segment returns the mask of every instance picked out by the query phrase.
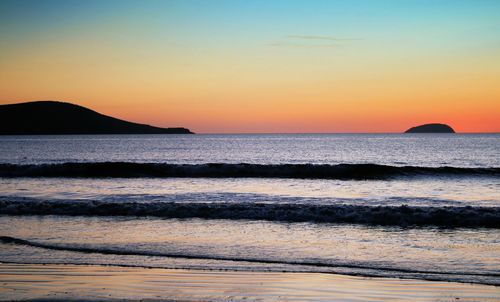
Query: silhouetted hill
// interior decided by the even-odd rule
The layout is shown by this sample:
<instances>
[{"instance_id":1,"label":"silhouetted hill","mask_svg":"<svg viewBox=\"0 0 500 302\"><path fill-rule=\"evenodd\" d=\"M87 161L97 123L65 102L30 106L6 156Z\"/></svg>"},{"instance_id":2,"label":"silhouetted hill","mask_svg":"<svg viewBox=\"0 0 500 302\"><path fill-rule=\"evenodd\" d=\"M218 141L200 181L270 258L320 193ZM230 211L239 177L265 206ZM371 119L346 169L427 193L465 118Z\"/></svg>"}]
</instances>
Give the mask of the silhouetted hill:
<instances>
[{"instance_id":1,"label":"silhouetted hill","mask_svg":"<svg viewBox=\"0 0 500 302\"><path fill-rule=\"evenodd\" d=\"M431 124L426 124L413 127L405 131L405 133L455 133L455 131L449 126L445 124L433 123Z\"/></svg>"},{"instance_id":2,"label":"silhouetted hill","mask_svg":"<svg viewBox=\"0 0 500 302\"><path fill-rule=\"evenodd\" d=\"M16 104L0 105L0 134L6 135L31 134L191 134L192 132L185 128L162 128L125 121L101 114L87 108L77 105L69 103L52 101L36 101Z\"/></svg>"}]
</instances>

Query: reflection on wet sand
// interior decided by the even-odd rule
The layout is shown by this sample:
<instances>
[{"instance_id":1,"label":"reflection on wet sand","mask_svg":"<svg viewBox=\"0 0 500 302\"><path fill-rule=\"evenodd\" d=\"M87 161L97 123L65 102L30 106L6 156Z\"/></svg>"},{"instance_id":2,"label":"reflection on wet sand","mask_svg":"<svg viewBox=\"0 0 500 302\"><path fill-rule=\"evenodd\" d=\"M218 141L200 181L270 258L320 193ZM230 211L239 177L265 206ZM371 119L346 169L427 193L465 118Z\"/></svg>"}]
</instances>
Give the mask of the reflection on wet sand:
<instances>
[{"instance_id":1,"label":"reflection on wet sand","mask_svg":"<svg viewBox=\"0 0 500 302\"><path fill-rule=\"evenodd\" d=\"M336 300L363 301L383 301L391 299L413 301L471 301L498 301L500 294L498 287L447 282L432 282L417 280L355 277L326 274L302 273L265 273L153 269L95 266L59 265L0 264L0 295L4 300L17 299L33 299L38 300L51 299L76 299L83 300L122 299L128 300L147 299L167 301L238 301L243 300L258 301L281 300L286 296L286 301L327 301Z\"/></svg>"}]
</instances>

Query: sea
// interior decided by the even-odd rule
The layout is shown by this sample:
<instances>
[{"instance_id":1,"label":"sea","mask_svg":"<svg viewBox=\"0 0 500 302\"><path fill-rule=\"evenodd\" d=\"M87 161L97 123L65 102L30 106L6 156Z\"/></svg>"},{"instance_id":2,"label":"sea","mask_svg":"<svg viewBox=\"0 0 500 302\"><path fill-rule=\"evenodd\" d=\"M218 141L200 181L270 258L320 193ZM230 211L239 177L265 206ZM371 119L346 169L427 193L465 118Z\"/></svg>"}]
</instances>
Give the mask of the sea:
<instances>
[{"instance_id":1,"label":"sea","mask_svg":"<svg viewBox=\"0 0 500 302\"><path fill-rule=\"evenodd\" d=\"M264 134L218 135L199 134L195 135L75 135L53 136L0 136L0 263L95 265L227 271L288 272L328 273L372 277L405 278L485 284L500 286L500 134Z\"/></svg>"}]
</instances>

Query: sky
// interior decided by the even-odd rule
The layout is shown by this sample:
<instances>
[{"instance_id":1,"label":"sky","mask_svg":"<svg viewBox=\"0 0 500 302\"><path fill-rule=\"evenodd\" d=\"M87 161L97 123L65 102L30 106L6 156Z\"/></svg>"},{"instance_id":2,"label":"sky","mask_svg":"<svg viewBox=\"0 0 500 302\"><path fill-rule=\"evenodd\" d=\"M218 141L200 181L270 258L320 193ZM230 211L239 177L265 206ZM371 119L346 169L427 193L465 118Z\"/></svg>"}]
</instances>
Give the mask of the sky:
<instances>
[{"instance_id":1,"label":"sky","mask_svg":"<svg viewBox=\"0 0 500 302\"><path fill-rule=\"evenodd\" d=\"M418 124L434 122L447 123L460 132L500 132L500 0L436 0L350 1L196 0L163 1L59 0L0 0L0 104L39 100L57 100L75 103L114 117L157 126L184 126L198 133L277 133L400 132Z\"/></svg>"}]
</instances>

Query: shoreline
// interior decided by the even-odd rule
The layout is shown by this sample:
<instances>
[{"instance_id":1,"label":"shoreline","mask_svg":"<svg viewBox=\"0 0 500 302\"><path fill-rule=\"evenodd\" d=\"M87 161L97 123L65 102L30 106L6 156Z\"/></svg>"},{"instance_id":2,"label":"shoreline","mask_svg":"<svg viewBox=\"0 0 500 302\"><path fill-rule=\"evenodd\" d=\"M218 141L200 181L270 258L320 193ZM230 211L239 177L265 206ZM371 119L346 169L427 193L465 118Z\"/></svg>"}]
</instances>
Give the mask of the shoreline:
<instances>
[{"instance_id":1,"label":"shoreline","mask_svg":"<svg viewBox=\"0 0 500 302\"><path fill-rule=\"evenodd\" d=\"M254 301L304 300L325 301L338 300L361 301L409 300L418 301L500 301L500 293L498 287L487 285L407 279L377 278L318 273L249 272L235 271L215 271L127 267L88 265L56 264L22 264L0 263L0 301L51 301L55 300L92 301L129 301L133 300L158 301Z\"/></svg>"}]
</instances>

